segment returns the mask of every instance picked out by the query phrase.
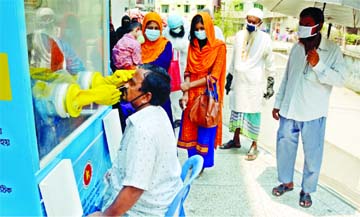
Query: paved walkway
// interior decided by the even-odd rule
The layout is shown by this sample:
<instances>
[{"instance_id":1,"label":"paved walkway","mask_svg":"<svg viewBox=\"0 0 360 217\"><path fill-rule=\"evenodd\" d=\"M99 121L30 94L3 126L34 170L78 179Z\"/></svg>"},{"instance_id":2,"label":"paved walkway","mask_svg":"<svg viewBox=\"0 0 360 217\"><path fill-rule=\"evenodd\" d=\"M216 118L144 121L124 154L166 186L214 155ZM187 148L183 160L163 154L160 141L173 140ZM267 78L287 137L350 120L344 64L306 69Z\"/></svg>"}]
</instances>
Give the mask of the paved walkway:
<instances>
[{"instance_id":1,"label":"paved walkway","mask_svg":"<svg viewBox=\"0 0 360 217\"><path fill-rule=\"evenodd\" d=\"M185 208L187 216L237 216L266 217L327 216L336 217L334 216L360 217L360 212L343 200L340 196L328 189L319 185L316 193L312 193L313 206L307 209L302 208L298 205L299 195L301 188L301 173L295 172L295 186L294 190L279 197L272 196L271 191L273 187L279 184L277 180L276 161L275 156L261 148L262 144L260 143L260 153L258 157L255 161L246 161L244 158L246 153L250 146L250 141L241 136L242 149L220 150L215 151L215 166L210 169L206 169L204 173L197 179L193 183L192 188L185 204ZM343 122L348 120L339 115L339 111L346 107L346 113L353 112L357 112L359 108L358 97L349 92L344 93L344 90L335 89L333 99L337 94L342 100L336 100L336 103L330 102L330 113L333 109L338 110L334 120L330 119L328 125L329 130L331 130L331 122L339 123L339 116ZM232 134L228 132L228 128L225 124L229 121L230 111L228 105L228 96L225 96L224 102L223 127L223 142L227 141L232 138ZM187 159L187 152L182 149L178 149L180 159L182 163ZM282 71L286 64L286 59L277 59L278 70ZM231 60L232 47L228 46L228 64ZM355 133L355 126L352 133L352 141L360 135ZM358 102L352 106L345 105L350 100L352 103ZM358 146L350 146L352 154ZM272 129L275 131L270 133L276 134L276 129ZM279 75L277 84L278 86L280 80ZM272 106L274 102L268 102ZM339 134L339 128L337 127L337 131ZM265 141L270 142L275 139ZM353 110L349 111L350 106ZM350 117L359 117L353 115Z\"/></svg>"},{"instance_id":2,"label":"paved walkway","mask_svg":"<svg viewBox=\"0 0 360 217\"><path fill-rule=\"evenodd\" d=\"M295 186L294 190L279 197L272 196L271 191L274 186L278 184L277 180L276 163L275 157L265 150L261 149L258 158L254 161L246 161L244 158L251 142L244 138L241 138L242 148L238 149L222 150L218 149L215 153L215 167L205 170L203 174L193 182L191 190L185 204L185 208L187 216L225 216L280 217L311 216L337 216L360 217L360 213L334 193L327 189L319 185L317 192L312 194L313 206L308 209L304 209L298 205L299 195L301 188L301 174L296 171L295 178ZM187 159L187 152L179 148L179 156L182 163ZM226 141L233 136L226 130L228 129L224 124L223 140Z\"/></svg>"}]
</instances>

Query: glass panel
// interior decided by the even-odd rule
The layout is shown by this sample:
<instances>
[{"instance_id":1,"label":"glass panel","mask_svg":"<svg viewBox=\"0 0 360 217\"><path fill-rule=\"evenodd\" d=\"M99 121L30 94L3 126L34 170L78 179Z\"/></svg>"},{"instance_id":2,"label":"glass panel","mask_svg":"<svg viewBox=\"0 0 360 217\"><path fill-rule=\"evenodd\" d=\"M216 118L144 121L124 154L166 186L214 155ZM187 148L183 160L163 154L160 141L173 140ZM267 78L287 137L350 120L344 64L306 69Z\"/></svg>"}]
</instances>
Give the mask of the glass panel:
<instances>
[{"instance_id":1,"label":"glass panel","mask_svg":"<svg viewBox=\"0 0 360 217\"><path fill-rule=\"evenodd\" d=\"M243 11L244 9L244 4L242 3L238 3L240 4L236 4L235 7L235 11Z\"/></svg>"},{"instance_id":2,"label":"glass panel","mask_svg":"<svg viewBox=\"0 0 360 217\"><path fill-rule=\"evenodd\" d=\"M197 5L197 10L198 12L204 9L205 7L205 5Z\"/></svg>"},{"instance_id":3,"label":"glass panel","mask_svg":"<svg viewBox=\"0 0 360 217\"><path fill-rule=\"evenodd\" d=\"M262 10L263 10L263 5L262 5L258 3L254 3L254 8L258 8Z\"/></svg>"},{"instance_id":4,"label":"glass panel","mask_svg":"<svg viewBox=\"0 0 360 217\"><path fill-rule=\"evenodd\" d=\"M189 13L190 11L190 5L184 5L184 13Z\"/></svg>"},{"instance_id":5,"label":"glass panel","mask_svg":"<svg viewBox=\"0 0 360 217\"><path fill-rule=\"evenodd\" d=\"M105 1L97 0L25 0L25 9L29 63L34 106L35 120L40 159L50 152L62 141L78 127L92 114L97 110L98 106L87 103L78 103L85 106L81 109L79 105L73 108L80 108L81 112L69 117L67 109L69 104L75 104L70 99L79 94L80 89L85 90L90 85L92 72L106 72L107 64L104 60L109 58L104 50L107 43L105 11ZM69 89L73 90L71 95Z\"/></svg>"},{"instance_id":6,"label":"glass panel","mask_svg":"<svg viewBox=\"0 0 360 217\"><path fill-rule=\"evenodd\" d=\"M169 5L161 5L161 12L164 13L168 13L169 9Z\"/></svg>"}]
</instances>

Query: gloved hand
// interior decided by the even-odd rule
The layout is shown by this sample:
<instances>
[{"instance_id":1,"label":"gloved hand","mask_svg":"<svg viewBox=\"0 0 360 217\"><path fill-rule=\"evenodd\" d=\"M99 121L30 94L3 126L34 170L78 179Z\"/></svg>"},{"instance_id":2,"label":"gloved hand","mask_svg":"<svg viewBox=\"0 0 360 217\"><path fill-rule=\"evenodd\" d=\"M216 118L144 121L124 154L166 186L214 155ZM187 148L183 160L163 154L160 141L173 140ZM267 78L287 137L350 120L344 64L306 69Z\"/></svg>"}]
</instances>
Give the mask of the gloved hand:
<instances>
[{"instance_id":1,"label":"gloved hand","mask_svg":"<svg viewBox=\"0 0 360 217\"><path fill-rule=\"evenodd\" d=\"M66 110L71 117L77 117L79 116L83 106L91 104L93 102L104 105L112 105L118 102L121 94L119 90L113 85L101 85L88 90L81 90L79 86L75 84L71 84L67 92L65 100Z\"/></svg>"},{"instance_id":2,"label":"gloved hand","mask_svg":"<svg viewBox=\"0 0 360 217\"><path fill-rule=\"evenodd\" d=\"M265 92L263 97L268 100L269 99L274 95L274 92L273 87L275 82L273 77L268 77L267 80L267 85L266 94Z\"/></svg>"},{"instance_id":3,"label":"gloved hand","mask_svg":"<svg viewBox=\"0 0 360 217\"><path fill-rule=\"evenodd\" d=\"M227 96L230 91L231 86L233 77L233 75L229 73L226 78L226 82L225 86L226 92L226 94Z\"/></svg>"},{"instance_id":4,"label":"gloved hand","mask_svg":"<svg viewBox=\"0 0 360 217\"><path fill-rule=\"evenodd\" d=\"M120 101L121 92L118 90L116 86L112 85L102 85L100 86L90 90L94 98L94 102L101 105L112 105Z\"/></svg>"},{"instance_id":5,"label":"gloved hand","mask_svg":"<svg viewBox=\"0 0 360 217\"><path fill-rule=\"evenodd\" d=\"M116 70L112 75L104 77L98 72L95 72L95 74L93 76L91 88L106 84L109 85L114 85L118 88L125 84L128 80L132 78L132 77L135 72L135 70Z\"/></svg>"},{"instance_id":6,"label":"gloved hand","mask_svg":"<svg viewBox=\"0 0 360 217\"><path fill-rule=\"evenodd\" d=\"M38 68L30 67L30 74L31 78L35 80L50 81L55 80L59 75L56 73L55 73L48 68Z\"/></svg>"}]
</instances>

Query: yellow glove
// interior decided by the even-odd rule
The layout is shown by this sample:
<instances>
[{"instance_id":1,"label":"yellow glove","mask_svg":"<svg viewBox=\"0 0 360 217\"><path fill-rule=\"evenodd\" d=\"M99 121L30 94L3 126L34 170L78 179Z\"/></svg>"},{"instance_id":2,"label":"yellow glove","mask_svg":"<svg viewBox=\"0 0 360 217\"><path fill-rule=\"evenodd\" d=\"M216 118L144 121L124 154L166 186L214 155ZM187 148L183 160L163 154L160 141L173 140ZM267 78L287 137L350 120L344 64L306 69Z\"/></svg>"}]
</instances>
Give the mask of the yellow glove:
<instances>
[{"instance_id":1,"label":"yellow glove","mask_svg":"<svg viewBox=\"0 0 360 217\"><path fill-rule=\"evenodd\" d=\"M112 75L104 77L99 72L95 72L92 79L92 83L91 88L96 87L101 85L108 84L114 85L118 88L125 84L128 80L132 78L134 73L135 73L135 70L116 70Z\"/></svg>"},{"instance_id":2,"label":"yellow glove","mask_svg":"<svg viewBox=\"0 0 360 217\"><path fill-rule=\"evenodd\" d=\"M32 90L34 97L34 98L39 99L48 98L50 95L51 94L51 90L45 82L41 81L37 81L33 87L32 86Z\"/></svg>"},{"instance_id":3,"label":"yellow glove","mask_svg":"<svg viewBox=\"0 0 360 217\"><path fill-rule=\"evenodd\" d=\"M113 85L101 85L101 86L94 88L89 91L91 91L94 98L94 102L98 104L105 105L111 105L115 104L120 101L121 92Z\"/></svg>"},{"instance_id":4,"label":"yellow glove","mask_svg":"<svg viewBox=\"0 0 360 217\"><path fill-rule=\"evenodd\" d=\"M119 90L113 85L101 85L97 87L87 90L81 90L78 85L72 84L69 88L66 96L65 103L67 111L71 117L77 117L79 116L83 106L91 104L93 102L104 105L112 105L116 103L120 100L120 96L121 94Z\"/></svg>"},{"instance_id":5,"label":"yellow glove","mask_svg":"<svg viewBox=\"0 0 360 217\"><path fill-rule=\"evenodd\" d=\"M47 68L36 68L30 67L30 75L32 79L37 80L45 81L49 82L60 83L75 83L76 81L75 77L73 76L65 70L61 70L54 72Z\"/></svg>"},{"instance_id":6,"label":"yellow glove","mask_svg":"<svg viewBox=\"0 0 360 217\"><path fill-rule=\"evenodd\" d=\"M54 80L59 76L58 74L53 72L48 68L38 68L30 67L30 74L31 78L35 80L50 81Z\"/></svg>"}]
</instances>

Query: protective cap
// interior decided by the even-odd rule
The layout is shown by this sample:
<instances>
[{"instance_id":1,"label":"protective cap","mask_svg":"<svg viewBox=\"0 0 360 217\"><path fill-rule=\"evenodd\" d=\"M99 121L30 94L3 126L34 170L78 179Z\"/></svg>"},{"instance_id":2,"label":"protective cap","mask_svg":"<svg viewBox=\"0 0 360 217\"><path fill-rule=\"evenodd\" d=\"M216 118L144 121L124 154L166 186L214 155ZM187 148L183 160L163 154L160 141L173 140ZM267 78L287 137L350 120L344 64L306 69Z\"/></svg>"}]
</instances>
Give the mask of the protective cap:
<instances>
[{"instance_id":1,"label":"protective cap","mask_svg":"<svg viewBox=\"0 0 360 217\"><path fill-rule=\"evenodd\" d=\"M262 20L264 15L262 10L258 8L254 8L250 9L247 13L246 16L253 16L257 17L261 20Z\"/></svg>"},{"instance_id":2,"label":"protective cap","mask_svg":"<svg viewBox=\"0 0 360 217\"><path fill-rule=\"evenodd\" d=\"M49 24L53 22L54 22L54 11L50 8L39 8L36 13L36 17L40 23L41 22L43 24Z\"/></svg>"},{"instance_id":3,"label":"protective cap","mask_svg":"<svg viewBox=\"0 0 360 217\"><path fill-rule=\"evenodd\" d=\"M170 29L173 29L181 26L185 23L183 23L183 19L180 15L174 14L171 15L170 14L167 20L168 25Z\"/></svg>"}]
</instances>

